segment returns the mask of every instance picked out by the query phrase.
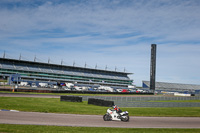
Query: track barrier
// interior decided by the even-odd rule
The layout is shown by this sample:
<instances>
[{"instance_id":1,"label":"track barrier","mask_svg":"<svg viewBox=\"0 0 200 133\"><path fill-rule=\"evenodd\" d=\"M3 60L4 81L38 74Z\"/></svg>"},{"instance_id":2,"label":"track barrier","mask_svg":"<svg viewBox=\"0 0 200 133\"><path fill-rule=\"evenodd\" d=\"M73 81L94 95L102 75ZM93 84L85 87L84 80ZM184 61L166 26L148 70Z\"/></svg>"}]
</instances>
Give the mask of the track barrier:
<instances>
[{"instance_id":1,"label":"track barrier","mask_svg":"<svg viewBox=\"0 0 200 133\"><path fill-rule=\"evenodd\" d=\"M88 100L88 104L98 105L99 106L103 106L110 107L114 105L114 101L108 101L100 99L89 98Z\"/></svg>"},{"instance_id":2,"label":"track barrier","mask_svg":"<svg viewBox=\"0 0 200 133\"><path fill-rule=\"evenodd\" d=\"M82 97L76 96L60 96L60 101L64 101L73 102L82 102Z\"/></svg>"}]
</instances>

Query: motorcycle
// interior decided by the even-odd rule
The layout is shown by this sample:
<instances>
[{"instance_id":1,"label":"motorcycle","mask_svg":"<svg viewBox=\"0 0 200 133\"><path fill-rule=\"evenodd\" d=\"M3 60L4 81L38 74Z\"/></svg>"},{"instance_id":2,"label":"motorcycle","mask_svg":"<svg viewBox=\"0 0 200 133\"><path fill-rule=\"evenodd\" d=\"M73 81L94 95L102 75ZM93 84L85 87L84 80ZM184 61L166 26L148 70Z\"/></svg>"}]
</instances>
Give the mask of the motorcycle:
<instances>
[{"instance_id":1,"label":"motorcycle","mask_svg":"<svg viewBox=\"0 0 200 133\"><path fill-rule=\"evenodd\" d=\"M128 122L129 120L129 116L127 111L121 112L122 113L117 113L116 110L114 110L110 108L108 110L107 108L107 113L103 116L103 120L106 121L116 120L119 121Z\"/></svg>"}]
</instances>

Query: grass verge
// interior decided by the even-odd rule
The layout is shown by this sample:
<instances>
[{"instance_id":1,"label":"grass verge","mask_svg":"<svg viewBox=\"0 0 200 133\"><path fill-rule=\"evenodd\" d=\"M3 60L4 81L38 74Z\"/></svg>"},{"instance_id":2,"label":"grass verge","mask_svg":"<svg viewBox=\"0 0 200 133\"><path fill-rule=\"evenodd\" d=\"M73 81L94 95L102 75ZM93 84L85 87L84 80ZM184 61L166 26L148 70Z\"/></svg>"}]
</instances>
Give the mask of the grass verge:
<instances>
[{"instance_id":1,"label":"grass verge","mask_svg":"<svg viewBox=\"0 0 200 133\"><path fill-rule=\"evenodd\" d=\"M30 98L24 97L0 97L0 109L9 109L23 111L37 112L56 113L78 114L101 115L105 114L108 107L97 106L93 105L88 105L86 101L82 102L61 102L59 98L34 98L28 97ZM200 117L200 107L187 107L167 108L135 108L131 107L133 108L120 108L125 111L125 110L128 111L130 116L162 116L183 117Z\"/></svg>"},{"instance_id":2,"label":"grass verge","mask_svg":"<svg viewBox=\"0 0 200 133\"><path fill-rule=\"evenodd\" d=\"M0 124L0 132L8 133L12 132L13 133L33 133L38 132L42 133L57 132L62 133L60 132L71 133L81 133L85 132L90 133L112 133L110 132L119 133L126 133L130 132L135 133L153 133L157 132L162 133L199 133L200 131L200 129L180 129L158 128L148 128L144 129L140 128L116 128L98 127L73 127L55 126L50 126L32 125L20 125L4 124Z\"/></svg>"}]
</instances>

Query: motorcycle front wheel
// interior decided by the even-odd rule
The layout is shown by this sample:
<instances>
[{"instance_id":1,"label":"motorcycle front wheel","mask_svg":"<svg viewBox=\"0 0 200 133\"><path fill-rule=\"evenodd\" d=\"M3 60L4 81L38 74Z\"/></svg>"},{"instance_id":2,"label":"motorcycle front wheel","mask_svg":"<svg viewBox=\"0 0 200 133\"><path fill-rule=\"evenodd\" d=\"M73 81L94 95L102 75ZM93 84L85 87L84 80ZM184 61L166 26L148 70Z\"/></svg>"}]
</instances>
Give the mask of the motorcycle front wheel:
<instances>
[{"instance_id":1,"label":"motorcycle front wheel","mask_svg":"<svg viewBox=\"0 0 200 133\"><path fill-rule=\"evenodd\" d=\"M123 116L121 120L125 122L128 122L129 120L129 116L127 114L124 118Z\"/></svg>"}]
</instances>

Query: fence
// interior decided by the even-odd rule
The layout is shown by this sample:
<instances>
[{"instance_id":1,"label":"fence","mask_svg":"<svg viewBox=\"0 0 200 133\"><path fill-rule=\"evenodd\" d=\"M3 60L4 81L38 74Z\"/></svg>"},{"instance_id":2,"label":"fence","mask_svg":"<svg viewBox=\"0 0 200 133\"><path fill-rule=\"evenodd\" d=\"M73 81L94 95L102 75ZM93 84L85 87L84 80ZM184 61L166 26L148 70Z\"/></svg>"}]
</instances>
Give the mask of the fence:
<instances>
[{"instance_id":1,"label":"fence","mask_svg":"<svg viewBox=\"0 0 200 133\"><path fill-rule=\"evenodd\" d=\"M200 96L188 97L174 97L158 96L140 97L128 97L118 96L120 97L112 96L81 96L83 97L83 101L87 101L89 97L90 98L101 99L103 100L114 101L114 105L115 104L121 107L200 107L200 102L184 102L184 100L200 100ZM173 100L179 101L181 102L169 102ZM167 102L161 102L163 101L169 101Z\"/></svg>"},{"instance_id":2,"label":"fence","mask_svg":"<svg viewBox=\"0 0 200 133\"><path fill-rule=\"evenodd\" d=\"M120 107L200 107L200 103L196 102L133 102L129 103L131 102L128 103L116 102L114 103Z\"/></svg>"}]
</instances>

